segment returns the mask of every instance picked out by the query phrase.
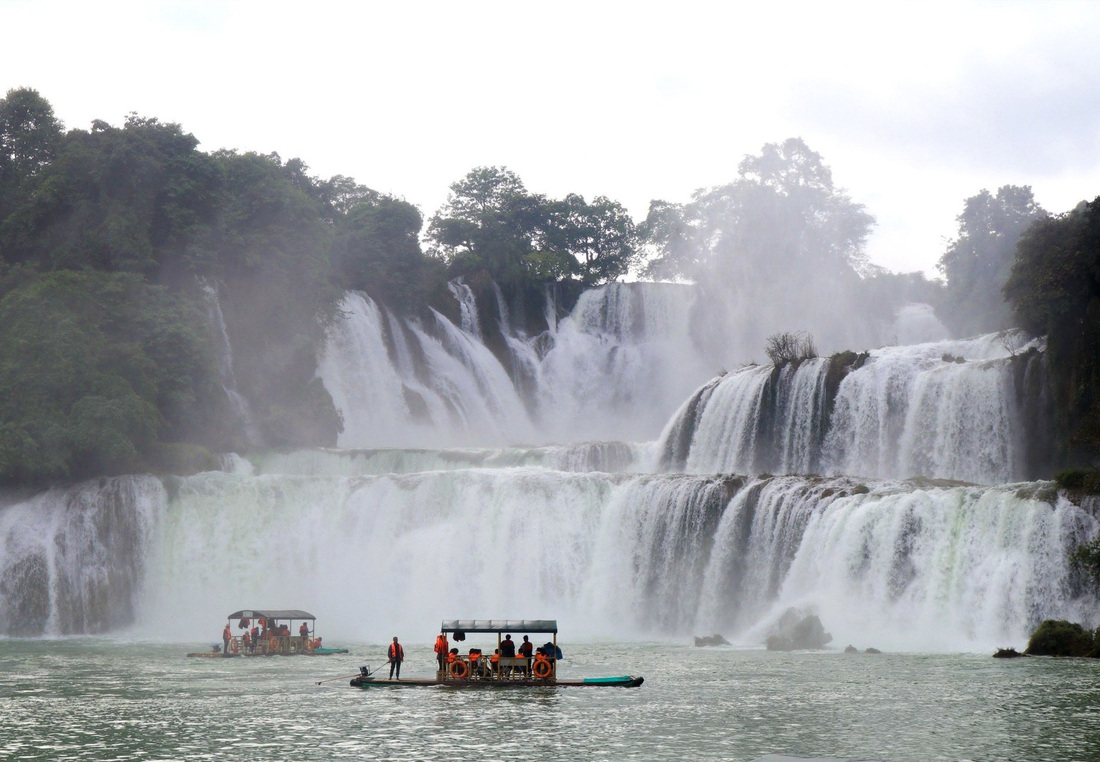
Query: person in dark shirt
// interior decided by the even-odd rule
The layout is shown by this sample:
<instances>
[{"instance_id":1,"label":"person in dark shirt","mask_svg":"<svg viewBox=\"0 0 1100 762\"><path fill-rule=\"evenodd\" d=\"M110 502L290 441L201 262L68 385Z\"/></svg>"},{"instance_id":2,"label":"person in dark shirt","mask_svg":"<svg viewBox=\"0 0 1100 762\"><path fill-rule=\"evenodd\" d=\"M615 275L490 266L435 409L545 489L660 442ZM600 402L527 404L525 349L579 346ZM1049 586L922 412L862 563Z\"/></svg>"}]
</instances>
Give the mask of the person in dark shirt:
<instances>
[{"instance_id":1,"label":"person in dark shirt","mask_svg":"<svg viewBox=\"0 0 1100 762\"><path fill-rule=\"evenodd\" d=\"M500 656L503 658L511 658L516 656L516 647L511 635L509 633L501 643L500 650Z\"/></svg>"}]
</instances>

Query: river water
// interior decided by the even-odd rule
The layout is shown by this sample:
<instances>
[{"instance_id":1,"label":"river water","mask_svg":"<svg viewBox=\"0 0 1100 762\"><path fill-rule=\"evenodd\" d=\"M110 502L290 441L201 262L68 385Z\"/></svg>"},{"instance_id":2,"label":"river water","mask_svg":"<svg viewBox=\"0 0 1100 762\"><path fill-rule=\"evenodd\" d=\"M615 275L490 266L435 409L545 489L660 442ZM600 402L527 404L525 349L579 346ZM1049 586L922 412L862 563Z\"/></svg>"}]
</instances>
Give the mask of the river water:
<instances>
[{"instance_id":1,"label":"river water","mask_svg":"<svg viewBox=\"0 0 1100 762\"><path fill-rule=\"evenodd\" d=\"M540 689L505 691L462 691L439 688L353 689L344 678L317 685L318 680L356 672L361 664L381 665L384 644L350 645L351 653L320 658L188 659L185 652L206 646L93 639L0 642L0 759L101 760L258 759L523 760L753 760L768 753L906 761L945 760L1100 760L1100 661L1066 659L997 660L983 654L846 654L834 651L782 653L736 648L701 649L677 643L567 645L562 677L640 674L647 680L639 689ZM404 676L429 676L435 667L430 647L408 644Z\"/></svg>"}]
</instances>

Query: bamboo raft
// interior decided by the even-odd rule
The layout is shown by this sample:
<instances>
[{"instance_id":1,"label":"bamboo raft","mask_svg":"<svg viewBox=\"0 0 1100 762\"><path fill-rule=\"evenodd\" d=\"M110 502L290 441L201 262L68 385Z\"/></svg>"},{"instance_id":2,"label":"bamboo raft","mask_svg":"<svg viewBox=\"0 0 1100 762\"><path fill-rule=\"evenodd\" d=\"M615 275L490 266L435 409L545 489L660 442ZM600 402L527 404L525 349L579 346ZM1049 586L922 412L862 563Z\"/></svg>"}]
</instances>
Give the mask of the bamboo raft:
<instances>
[{"instance_id":1,"label":"bamboo raft","mask_svg":"<svg viewBox=\"0 0 1100 762\"><path fill-rule=\"evenodd\" d=\"M241 610L228 615L227 623L237 620L239 629L249 632L248 627L254 621L264 623L264 633L255 641L245 641L245 635L234 635L221 646L214 644L210 651L188 653L187 657L204 658L255 657L266 656L320 656L349 653L347 649L322 647L321 638L315 636L315 617L310 613L300 610L268 610ZM294 621L300 621L304 625L298 629L306 634L292 635Z\"/></svg>"},{"instance_id":2,"label":"bamboo raft","mask_svg":"<svg viewBox=\"0 0 1100 762\"><path fill-rule=\"evenodd\" d=\"M360 674L350 680L350 686L364 689L374 687L421 687L438 686L450 688L550 688L583 687L640 687L644 681L643 677L631 675L574 679L558 679L557 668L563 654L557 644L557 624L555 620L445 620L439 630L444 652L448 643L446 636L450 634L456 642L464 641L467 634L495 634L497 642L496 655L485 658L479 648L471 648L468 656L460 656L454 648L442 659L434 678L384 678L375 676L369 667L360 667ZM500 655L512 649L501 648L511 636L502 641L503 634L512 632L531 634L552 634L553 640L533 651L518 655Z\"/></svg>"}]
</instances>

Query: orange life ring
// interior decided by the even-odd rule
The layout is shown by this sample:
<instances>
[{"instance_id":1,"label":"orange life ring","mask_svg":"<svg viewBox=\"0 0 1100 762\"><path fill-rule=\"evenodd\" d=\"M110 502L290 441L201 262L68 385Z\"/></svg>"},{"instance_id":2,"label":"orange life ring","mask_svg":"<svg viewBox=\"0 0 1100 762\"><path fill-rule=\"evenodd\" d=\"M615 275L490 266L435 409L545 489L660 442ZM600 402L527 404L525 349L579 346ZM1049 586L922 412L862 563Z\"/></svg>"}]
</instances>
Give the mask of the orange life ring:
<instances>
[{"instance_id":1,"label":"orange life ring","mask_svg":"<svg viewBox=\"0 0 1100 762\"><path fill-rule=\"evenodd\" d=\"M229 648L230 651L235 654L239 652L239 644L236 638L230 639Z\"/></svg>"},{"instance_id":2,"label":"orange life ring","mask_svg":"<svg viewBox=\"0 0 1100 762\"><path fill-rule=\"evenodd\" d=\"M268 639L268 653L278 652L279 648L279 639L276 637L272 637Z\"/></svg>"},{"instance_id":3,"label":"orange life ring","mask_svg":"<svg viewBox=\"0 0 1100 762\"><path fill-rule=\"evenodd\" d=\"M536 678L543 679L549 678L552 672L552 667L550 661L546 660L536 660L533 665L533 673Z\"/></svg>"},{"instance_id":4,"label":"orange life ring","mask_svg":"<svg viewBox=\"0 0 1100 762\"><path fill-rule=\"evenodd\" d=\"M451 677L457 679L463 679L468 675L469 669L468 665L465 661L457 660L450 664L449 671Z\"/></svg>"}]
</instances>

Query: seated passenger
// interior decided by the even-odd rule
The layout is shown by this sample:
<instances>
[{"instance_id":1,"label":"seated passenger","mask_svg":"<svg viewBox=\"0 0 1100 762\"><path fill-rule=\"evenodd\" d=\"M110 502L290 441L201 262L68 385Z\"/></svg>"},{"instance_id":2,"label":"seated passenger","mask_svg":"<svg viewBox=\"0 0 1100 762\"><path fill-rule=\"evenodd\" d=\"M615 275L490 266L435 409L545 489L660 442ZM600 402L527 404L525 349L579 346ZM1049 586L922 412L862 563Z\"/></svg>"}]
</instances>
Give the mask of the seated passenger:
<instances>
[{"instance_id":1,"label":"seated passenger","mask_svg":"<svg viewBox=\"0 0 1100 762\"><path fill-rule=\"evenodd\" d=\"M511 640L512 636L509 633L501 643L500 652L499 650L501 656L510 658L515 657L516 651L515 643Z\"/></svg>"}]
</instances>

